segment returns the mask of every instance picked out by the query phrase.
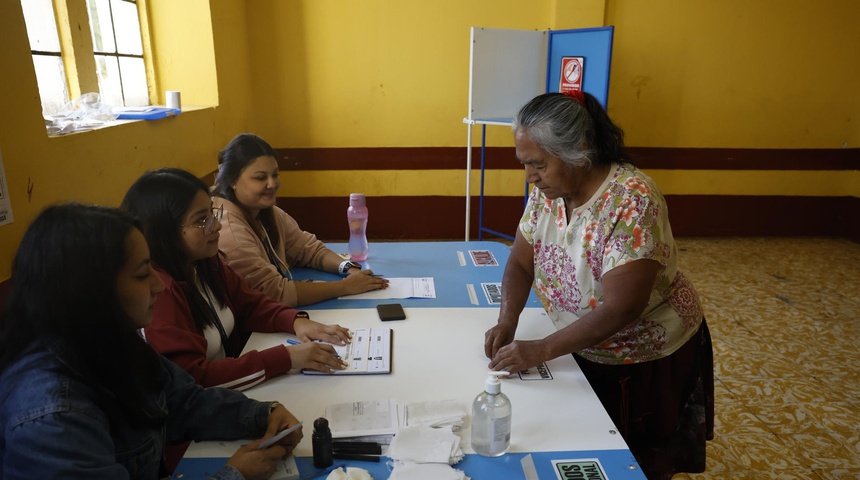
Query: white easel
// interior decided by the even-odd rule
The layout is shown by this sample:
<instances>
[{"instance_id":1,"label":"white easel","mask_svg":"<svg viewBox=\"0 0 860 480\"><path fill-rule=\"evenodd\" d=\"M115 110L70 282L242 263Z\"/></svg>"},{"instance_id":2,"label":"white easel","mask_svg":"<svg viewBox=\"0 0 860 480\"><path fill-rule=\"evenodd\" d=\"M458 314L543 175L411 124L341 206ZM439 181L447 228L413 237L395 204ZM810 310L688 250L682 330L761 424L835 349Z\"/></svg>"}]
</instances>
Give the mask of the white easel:
<instances>
[{"instance_id":1,"label":"white easel","mask_svg":"<svg viewBox=\"0 0 860 480\"><path fill-rule=\"evenodd\" d=\"M550 91L558 91L558 85L551 80L558 78L562 56L582 56L586 58L586 71L582 88L597 98L605 107L607 103L613 27L551 31L531 31L472 27L470 36L469 115L462 120L467 126L466 199L465 214L465 241L469 241L471 216L472 129L474 125L482 125L482 140L479 225L478 231L479 239L484 231L506 238L513 239L508 235L486 229L482 226L484 173L484 156L487 125L510 126L512 117L516 111L535 96Z\"/></svg>"}]
</instances>

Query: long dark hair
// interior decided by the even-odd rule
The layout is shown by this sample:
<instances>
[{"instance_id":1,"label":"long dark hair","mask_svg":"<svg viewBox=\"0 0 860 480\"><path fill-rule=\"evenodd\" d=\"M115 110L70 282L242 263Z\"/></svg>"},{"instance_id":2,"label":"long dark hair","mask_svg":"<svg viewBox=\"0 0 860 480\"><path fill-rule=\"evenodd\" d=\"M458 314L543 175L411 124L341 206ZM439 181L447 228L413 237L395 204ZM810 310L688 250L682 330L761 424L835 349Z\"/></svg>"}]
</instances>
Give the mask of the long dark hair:
<instances>
[{"instance_id":1,"label":"long dark hair","mask_svg":"<svg viewBox=\"0 0 860 480\"><path fill-rule=\"evenodd\" d=\"M181 245L182 221L198 192L209 193L205 183L189 172L173 168L163 168L146 172L132 185L121 203L121 207L137 217L141 223L143 232L149 246L153 262L177 281L184 282L184 288L196 326L201 331L207 326L215 325L217 320L214 311L196 286L195 277L212 291L222 309L225 304L225 287L211 258L191 262Z\"/></svg>"},{"instance_id":2,"label":"long dark hair","mask_svg":"<svg viewBox=\"0 0 860 480\"><path fill-rule=\"evenodd\" d=\"M584 105L572 97L559 93L548 93L537 96L525 105L515 117L512 126L514 132L525 130L536 144L551 154L574 166L605 165L621 162L631 163L625 154L623 130L612 122L602 105L593 95L583 92ZM582 149L582 145L587 145L588 149Z\"/></svg>"},{"instance_id":3,"label":"long dark hair","mask_svg":"<svg viewBox=\"0 0 860 480\"><path fill-rule=\"evenodd\" d=\"M229 200L244 209L238 200L232 187L236 182L244 169L257 158L264 156L270 156L278 160L279 156L267 142L258 136L250 133L242 133L233 138L218 154L218 171L213 189L213 195ZM266 208L259 211L259 219L269 237L272 245L277 245L281 239L275 224L273 208Z\"/></svg>"},{"instance_id":4,"label":"long dark hair","mask_svg":"<svg viewBox=\"0 0 860 480\"><path fill-rule=\"evenodd\" d=\"M166 414L147 400L163 386L162 369L157 355L137 333L137 328L122 307L117 290L117 276L128 260L127 243L130 235L139 226L134 218L118 209L72 203L48 207L37 216L25 233L13 262L11 291L4 309L0 339L0 371L4 370L27 350L41 344L68 365L73 366L74 373L98 390L104 389L115 395L116 401L107 406L108 415L115 415L117 410L123 412L132 423L140 425L161 424Z\"/></svg>"}]
</instances>

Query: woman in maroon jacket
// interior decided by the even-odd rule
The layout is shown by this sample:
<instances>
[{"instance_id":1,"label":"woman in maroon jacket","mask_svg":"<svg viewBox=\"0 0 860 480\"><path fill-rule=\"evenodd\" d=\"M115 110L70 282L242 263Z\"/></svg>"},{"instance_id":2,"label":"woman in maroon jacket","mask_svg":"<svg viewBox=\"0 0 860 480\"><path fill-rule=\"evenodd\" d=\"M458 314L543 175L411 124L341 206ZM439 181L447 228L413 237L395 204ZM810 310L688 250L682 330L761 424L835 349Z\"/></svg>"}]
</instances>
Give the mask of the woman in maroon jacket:
<instances>
[{"instance_id":1,"label":"woman in maroon jacket","mask_svg":"<svg viewBox=\"0 0 860 480\"><path fill-rule=\"evenodd\" d=\"M216 386L241 390L286 373L292 368L316 370L329 373L344 367L331 345L310 341L315 339L343 345L349 338L348 330L338 325L324 325L310 320L308 314L277 302L248 286L218 255L218 245L221 210L213 210L207 186L194 175L180 169L161 169L146 173L131 186L121 206L139 218L156 268L166 287L155 304L152 324L144 330L146 340L159 352L187 371L204 387ZM249 334L253 332L294 332L304 343L293 346L283 345L239 355Z\"/></svg>"}]
</instances>

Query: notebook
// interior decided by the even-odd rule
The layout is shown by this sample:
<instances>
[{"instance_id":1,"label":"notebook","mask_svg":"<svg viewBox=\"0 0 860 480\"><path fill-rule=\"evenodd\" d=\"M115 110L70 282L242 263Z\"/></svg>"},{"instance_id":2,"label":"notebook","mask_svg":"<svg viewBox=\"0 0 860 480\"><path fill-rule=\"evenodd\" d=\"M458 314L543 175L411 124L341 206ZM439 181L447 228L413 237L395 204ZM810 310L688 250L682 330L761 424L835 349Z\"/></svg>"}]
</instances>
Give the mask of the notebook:
<instances>
[{"instance_id":1,"label":"notebook","mask_svg":"<svg viewBox=\"0 0 860 480\"><path fill-rule=\"evenodd\" d=\"M379 374L386 374L391 373L391 352L393 332L391 328L364 328L351 331L352 339L348 345L332 345L342 360L348 365L347 369L334 371L334 375ZM303 369L302 373L308 375L327 375L325 373L314 370Z\"/></svg>"}]
</instances>

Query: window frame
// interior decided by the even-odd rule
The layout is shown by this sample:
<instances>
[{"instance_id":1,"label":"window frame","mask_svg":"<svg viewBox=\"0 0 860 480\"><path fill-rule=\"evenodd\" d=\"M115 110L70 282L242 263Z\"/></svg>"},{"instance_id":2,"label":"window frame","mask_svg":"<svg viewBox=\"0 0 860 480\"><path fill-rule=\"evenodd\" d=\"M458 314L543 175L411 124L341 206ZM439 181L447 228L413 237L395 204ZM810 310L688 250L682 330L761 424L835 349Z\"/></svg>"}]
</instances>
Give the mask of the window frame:
<instances>
[{"instance_id":1,"label":"window frame","mask_svg":"<svg viewBox=\"0 0 860 480\"><path fill-rule=\"evenodd\" d=\"M153 65L146 0L120 0L136 5L143 53L139 55L96 52L93 44L87 0L52 0L59 38L60 47L66 79L66 86L71 101L88 92L100 92L95 55L111 56L116 58L118 63L120 57L143 58L149 104L152 105L157 97L154 87L156 80ZM44 52L31 50L31 55L44 55L57 56L56 52ZM112 33L116 42L115 24L111 17ZM123 92L123 100L125 103L125 92Z\"/></svg>"}]
</instances>

